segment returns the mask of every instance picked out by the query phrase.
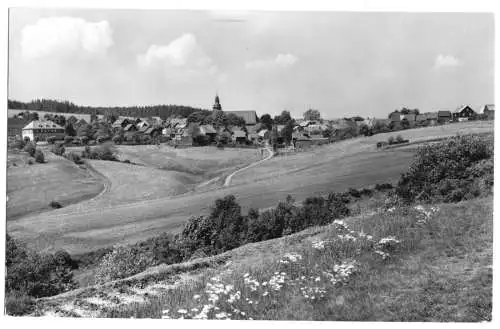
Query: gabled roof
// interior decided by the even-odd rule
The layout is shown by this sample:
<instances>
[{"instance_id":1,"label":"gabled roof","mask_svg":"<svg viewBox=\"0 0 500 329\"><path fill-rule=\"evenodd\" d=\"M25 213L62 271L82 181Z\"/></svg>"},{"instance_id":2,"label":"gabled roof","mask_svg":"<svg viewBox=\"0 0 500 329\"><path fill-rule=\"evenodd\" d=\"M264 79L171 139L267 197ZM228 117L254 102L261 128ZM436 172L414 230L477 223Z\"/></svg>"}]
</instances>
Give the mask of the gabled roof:
<instances>
[{"instance_id":1,"label":"gabled roof","mask_svg":"<svg viewBox=\"0 0 500 329\"><path fill-rule=\"evenodd\" d=\"M12 118L8 118L8 122L7 124L8 128L16 128L21 129L25 127L28 121L15 117Z\"/></svg>"},{"instance_id":2,"label":"gabled roof","mask_svg":"<svg viewBox=\"0 0 500 329\"><path fill-rule=\"evenodd\" d=\"M485 105L484 106L484 111L494 111L495 109L495 105L493 104L487 104Z\"/></svg>"},{"instance_id":3,"label":"gabled roof","mask_svg":"<svg viewBox=\"0 0 500 329\"><path fill-rule=\"evenodd\" d=\"M438 116L451 116L451 111L447 110L442 110L438 111Z\"/></svg>"},{"instance_id":4,"label":"gabled roof","mask_svg":"<svg viewBox=\"0 0 500 329\"><path fill-rule=\"evenodd\" d=\"M463 106L462 106L458 108L455 111L454 109L454 113L459 113L466 109L467 108L471 108L469 109L473 110L469 105L465 105Z\"/></svg>"},{"instance_id":5,"label":"gabled roof","mask_svg":"<svg viewBox=\"0 0 500 329\"><path fill-rule=\"evenodd\" d=\"M124 130L127 131L131 129L131 128L135 128L134 124L127 124L129 125L125 126Z\"/></svg>"},{"instance_id":6,"label":"gabled roof","mask_svg":"<svg viewBox=\"0 0 500 329\"><path fill-rule=\"evenodd\" d=\"M270 131L266 129L262 130L257 134L261 137L265 137L265 134Z\"/></svg>"},{"instance_id":7,"label":"gabled roof","mask_svg":"<svg viewBox=\"0 0 500 329\"><path fill-rule=\"evenodd\" d=\"M246 138L246 136L245 132L241 130L236 130L238 131L234 131L233 136L235 138Z\"/></svg>"},{"instance_id":8,"label":"gabled roof","mask_svg":"<svg viewBox=\"0 0 500 329\"><path fill-rule=\"evenodd\" d=\"M200 131L204 134L216 134L216 132L215 128L211 125L201 125L200 127Z\"/></svg>"},{"instance_id":9,"label":"gabled roof","mask_svg":"<svg viewBox=\"0 0 500 329\"><path fill-rule=\"evenodd\" d=\"M23 130L32 129L59 129L64 130L64 128L51 121L45 120L34 120L24 127Z\"/></svg>"},{"instance_id":10,"label":"gabled roof","mask_svg":"<svg viewBox=\"0 0 500 329\"><path fill-rule=\"evenodd\" d=\"M257 116L256 111L224 111L225 114L233 114L244 119L246 124L248 124L252 125L257 123Z\"/></svg>"}]
</instances>

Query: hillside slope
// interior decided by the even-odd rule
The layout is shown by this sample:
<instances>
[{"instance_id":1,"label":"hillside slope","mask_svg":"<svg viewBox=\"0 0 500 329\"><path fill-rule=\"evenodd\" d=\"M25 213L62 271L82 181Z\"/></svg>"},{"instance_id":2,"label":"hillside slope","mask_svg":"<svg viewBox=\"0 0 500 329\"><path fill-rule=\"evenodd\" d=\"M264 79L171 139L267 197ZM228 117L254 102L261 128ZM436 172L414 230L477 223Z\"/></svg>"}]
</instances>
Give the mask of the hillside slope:
<instances>
[{"instance_id":1,"label":"hillside slope","mask_svg":"<svg viewBox=\"0 0 500 329\"><path fill-rule=\"evenodd\" d=\"M341 192L351 188L355 188L397 180L401 173L405 172L413 156L412 152L398 149L388 150L376 150L375 145L378 140L386 140L392 133L363 138L357 138L323 146L310 152L299 153L288 157L276 157L235 176L230 187L208 191L192 192L177 196L170 196L153 200L144 200L107 207L97 207L73 213L53 212L22 218L15 222L8 223L8 232L40 250L62 248L73 254L79 254L120 243L128 244L147 239L161 232L179 230L189 217L206 213L215 200L230 194L234 194L245 211L251 208L268 208L291 195L299 202L312 195L328 192ZM400 133L422 139L449 136L454 136L457 132L468 133L490 132L494 129L491 123L477 122L408 130Z\"/></svg>"},{"instance_id":2,"label":"hillside slope","mask_svg":"<svg viewBox=\"0 0 500 329\"><path fill-rule=\"evenodd\" d=\"M294 320L405 321L476 321L491 320L492 273L492 229L493 211L492 197L453 204L442 204L431 207L403 208L351 217L324 227L311 228L293 235L244 246L217 256L169 266L161 265L129 278L78 290L39 300L35 314L49 316L187 318Z\"/></svg>"}]
</instances>

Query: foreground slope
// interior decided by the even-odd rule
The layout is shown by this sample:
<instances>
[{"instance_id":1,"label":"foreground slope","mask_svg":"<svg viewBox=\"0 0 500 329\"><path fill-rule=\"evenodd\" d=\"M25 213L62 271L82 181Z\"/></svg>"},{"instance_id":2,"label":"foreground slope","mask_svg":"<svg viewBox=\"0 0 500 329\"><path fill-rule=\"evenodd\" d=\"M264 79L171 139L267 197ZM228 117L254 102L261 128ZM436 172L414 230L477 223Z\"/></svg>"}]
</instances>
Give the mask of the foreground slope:
<instances>
[{"instance_id":1,"label":"foreground slope","mask_svg":"<svg viewBox=\"0 0 500 329\"><path fill-rule=\"evenodd\" d=\"M283 238L246 245L217 256L169 266L162 265L132 277L39 300L36 315L99 317L205 318L226 319L389 321L478 321L491 320L492 278L492 234L493 206L492 197L453 204L442 204L422 209L397 209L391 212L384 211L347 218L324 227L316 227Z\"/></svg>"}]
</instances>

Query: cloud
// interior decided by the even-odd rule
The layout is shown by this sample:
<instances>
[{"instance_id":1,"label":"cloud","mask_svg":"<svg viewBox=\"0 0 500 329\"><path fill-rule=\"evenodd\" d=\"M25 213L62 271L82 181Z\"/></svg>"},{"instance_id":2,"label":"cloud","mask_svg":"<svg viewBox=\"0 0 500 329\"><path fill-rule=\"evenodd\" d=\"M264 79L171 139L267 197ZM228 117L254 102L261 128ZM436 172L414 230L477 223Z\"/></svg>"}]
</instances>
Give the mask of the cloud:
<instances>
[{"instance_id":1,"label":"cloud","mask_svg":"<svg viewBox=\"0 0 500 329\"><path fill-rule=\"evenodd\" d=\"M436 57L434 67L435 69L439 69L449 67L455 67L463 65L463 62L459 59L451 55L444 55L440 54Z\"/></svg>"},{"instance_id":2,"label":"cloud","mask_svg":"<svg viewBox=\"0 0 500 329\"><path fill-rule=\"evenodd\" d=\"M21 38L21 44L23 56L30 58L37 58L49 55L70 55L83 52L91 54L104 54L109 47L113 45L112 35L112 31L107 21L95 22L88 22L81 18L67 17L50 17L39 19L35 25L29 25L23 28Z\"/></svg>"},{"instance_id":3,"label":"cloud","mask_svg":"<svg viewBox=\"0 0 500 329\"><path fill-rule=\"evenodd\" d=\"M252 61L245 63L245 69L260 69L264 68L268 69L275 68L286 68L292 66L297 63L298 59L295 55L289 54L278 54L275 59L263 60L258 60Z\"/></svg>"},{"instance_id":4,"label":"cloud","mask_svg":"<svg viewBox=\"0 0 500 329\"><path fill-rule=\"evenodd\" d=\"M141 67L150 68L156 68L161 67L165 69L170 77L175 78L187 78L196 76L209 75L214 76L218 74L219 70L212 60L204 51L202 47L198 44L195 36L189 33L183 35L166 45L151 45L145 53L137 56L138 63Z\"/></svg>"}]
</instances>

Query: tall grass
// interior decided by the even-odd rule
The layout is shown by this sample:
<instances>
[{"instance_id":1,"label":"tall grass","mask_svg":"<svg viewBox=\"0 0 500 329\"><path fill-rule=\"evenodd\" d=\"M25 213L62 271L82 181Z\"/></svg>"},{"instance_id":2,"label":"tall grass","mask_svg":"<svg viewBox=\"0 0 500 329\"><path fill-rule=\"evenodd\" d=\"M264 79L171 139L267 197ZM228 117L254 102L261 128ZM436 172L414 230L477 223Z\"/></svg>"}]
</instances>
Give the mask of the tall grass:
<instances>
[{"instance_id":1,"label":"tall grass","mask_svg":"<svg viewBox=\"0 0 500 329\"><path fill-rule=\"evenodd\" d=\"M124 317L238 319L292 320L449 321L482 321L491 319L491 270L487 269L491 262L491 255L487 255L492 239L491 231L492 219L491 199L432 208L398 208L391 212L382 212L366 219L354 218L346 224L339 221L323 229L319 236L292 244L285 253L263 257L259 263L238 263L224 271L209 269L201 272L196 280L175 288L164 295L150 299L147 304L129 305L104 313L105 317ZM446 270L448 264L454 264L457 271ZM474 275L464 276L472 270Z\"/></svg>"}]
</instances>

